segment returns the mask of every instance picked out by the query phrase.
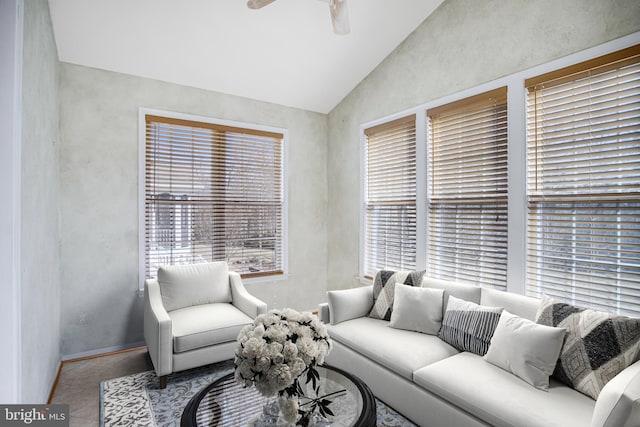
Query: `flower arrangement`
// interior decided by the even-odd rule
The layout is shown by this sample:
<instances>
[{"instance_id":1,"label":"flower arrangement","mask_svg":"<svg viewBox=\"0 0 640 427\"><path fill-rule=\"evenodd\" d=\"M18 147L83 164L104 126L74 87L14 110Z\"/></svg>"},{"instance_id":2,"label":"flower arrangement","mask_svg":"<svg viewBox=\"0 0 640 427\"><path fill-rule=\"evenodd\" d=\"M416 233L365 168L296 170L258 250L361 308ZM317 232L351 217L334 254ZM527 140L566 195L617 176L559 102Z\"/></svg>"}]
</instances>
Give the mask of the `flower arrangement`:
<instances>
[{"instance_id":1,"label":"flower arrangement","mask_svg":"<svg viewBox=\"0 0 640 427\"><path fill-rule=\"evenodd\" d=\"M315 386L320 376L314 366L322 364L332 345L324 324L310 313L300 313L292 309L272 310L265 314L257 316L253 323L243 328L238 337L238 342L235 354L235 378L237 382L248 387L253 386L263 395L269 397L278 395L278 406L283 417L287 422L294 423L299 415L298 425L307 425L311 413L319 408L321 415L332 415L328 406L331 402L323 398L311 398L300 406L299 399L305 396L299 381L306 373L306 382L311 383L316 393L320 390ZM308 405L307 411L301 406Z\"/></svg>"}]
</instances>

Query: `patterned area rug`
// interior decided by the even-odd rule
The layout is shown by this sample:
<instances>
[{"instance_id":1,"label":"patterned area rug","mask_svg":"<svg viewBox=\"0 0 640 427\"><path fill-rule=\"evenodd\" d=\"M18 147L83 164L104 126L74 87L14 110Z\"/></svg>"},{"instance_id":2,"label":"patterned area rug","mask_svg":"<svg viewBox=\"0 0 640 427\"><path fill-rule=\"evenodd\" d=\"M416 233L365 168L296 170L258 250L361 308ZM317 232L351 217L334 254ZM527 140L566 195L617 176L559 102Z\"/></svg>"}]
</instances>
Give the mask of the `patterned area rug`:
<instances>
[{"instance_id":1,"label":"patterned area rug","mask_svg":"<svg viewBox=\"0 0 640 427\"><path fill-rule=\"evenodd\" d=\"M145 426L162 427L179 426L181 416L184 408L193 395L215 380L233 371L233 364L231 360L170 375L165 389L160 391L157 377L153 371L144 372L102 382L100 386L100 427L141 427ZM380 401L376 399L377 415L377 427L415 427L415 425Z\"/></svg>"}]
</instances>

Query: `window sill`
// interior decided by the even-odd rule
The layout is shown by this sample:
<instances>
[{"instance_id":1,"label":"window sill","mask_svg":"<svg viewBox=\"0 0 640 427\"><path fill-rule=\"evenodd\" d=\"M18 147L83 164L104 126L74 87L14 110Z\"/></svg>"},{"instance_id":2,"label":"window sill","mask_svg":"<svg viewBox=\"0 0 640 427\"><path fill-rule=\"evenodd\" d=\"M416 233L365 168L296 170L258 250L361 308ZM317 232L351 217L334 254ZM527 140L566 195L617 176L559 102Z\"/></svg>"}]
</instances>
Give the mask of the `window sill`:
<instances>
[{"instance_id":1,"label":"window sill","mask_svg":"<svg viewBox=\"0 0 640 427\"><path fill-rule=\"evenodd\" d=\"M358 276L359 283L364 286L368 286L373 284L373 278L366 276L360 276L359 278Z\"/></svg>"},{"instance_id":2,"label":"window sill","mask_svg":"<svg viewBox=\"0 0 640 427\"><path fill-rule=\"evenodd\" d=\"M281 274L265 275L261 276L242 278L243 285L244 284L262 283L267 282L277 282L287 280L289 276L288 273L283 273Z\"/></svg>"}]
</instances>

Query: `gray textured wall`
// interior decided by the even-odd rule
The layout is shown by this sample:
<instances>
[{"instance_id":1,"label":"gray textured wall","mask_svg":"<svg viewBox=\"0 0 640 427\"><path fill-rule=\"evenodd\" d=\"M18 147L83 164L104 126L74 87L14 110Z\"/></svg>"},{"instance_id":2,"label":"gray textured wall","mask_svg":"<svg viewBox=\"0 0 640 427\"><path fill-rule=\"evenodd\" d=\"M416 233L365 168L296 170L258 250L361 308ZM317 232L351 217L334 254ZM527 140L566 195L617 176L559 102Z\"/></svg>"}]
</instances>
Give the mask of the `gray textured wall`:
<instances>
[{"instance_id":1,"label":"gray textured wall","mask_svg":"<svg viewBox=\"0 0 640 427\"><path fill-rule=\"evenodd\" d=\"M46 402L60 359L60 305L59 184L58 92L59 64L47 0L26 0L24 5L23 85L22 102L21 223L21 305L22 349L22 402Z\"/></svg>"},{"instance_id":2,"label":"gray textured wall","mask_svg":"<svg viewBox=\"0 0 640 427\"><path fill-rule=\"evenodd\" d=\"M25 372L25 395L41 396L46 382L36 377L53 375L59 342L64 356L142 341L142 300L136 293L138 282L138 185L137 180L138 106L281 127L289 129L289 280L250 284L249 291L268 302L270 307L312 308L325 297L325 289L351 287L358 272L359 205L358 130L360 124L601 43L640 30L640 3L635 0L604 1L588 0L448 0L327 116L227 95L63 63L60 67L60 159L58 168L57 128L58 69L46 0L28 0L25 8L24 137L23 186L23 312ZM61 231L58 235L58 205Z\"/></svg>"},{"instance_id":3,"label":"gray textured wall","mask_svg":"<svg viewBox=\"0 0 640 427\"><path fill-rule=\"evenodd\" d=\"M133 76L62 63L60 95L61 169L62 302L62 355L70 355L142 341L142 298L136 295L138 284L138 107L145 107L284 128L289 130L289 213L289 280L247 284L248 290L272 307L315 308L326 292L327 116L320 114Z\"/></svg>"},{"instance_id":4,"label":"gray textured wall","mask_svg":"<svg viewBox=\"0 0 640 427\"><path fill-rule=\"evenodd\" d=\"M419 105L570 54L640 30L640 2L636 0L447 0L337 106L329 113L328 188L328 289L353 287L359 268L359 125Z\"/></svg>"}]
</instances>

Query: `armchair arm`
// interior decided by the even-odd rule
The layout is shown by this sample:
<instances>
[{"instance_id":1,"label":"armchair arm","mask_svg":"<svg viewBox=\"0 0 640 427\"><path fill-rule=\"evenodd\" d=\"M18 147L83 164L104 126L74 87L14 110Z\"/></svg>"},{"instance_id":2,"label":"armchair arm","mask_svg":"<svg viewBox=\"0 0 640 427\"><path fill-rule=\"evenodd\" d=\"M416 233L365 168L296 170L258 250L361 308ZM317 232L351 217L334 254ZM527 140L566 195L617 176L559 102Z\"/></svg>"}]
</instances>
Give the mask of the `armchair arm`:
<instances>
[{"instance_id":1,"label":"armchair arm","mask_svg":"<svg viewBox=\"0 0 640 427\"><path fill-rule=\"evenodd\" d=\"M147 345L149 353L158 376L169 375L172 371L173 346L172 325L172 321L163 305L159 286L156 279L149 279L145 281L144 312L144 335Z\"/></svg>"},{"instance_id":2,"label":"armchair arm","mask_svg":"<svg viewBox=\"0 0 640 427\"><path fill-rule=\"evenodd\" d=\"M362 317L367 315L373 306L373 286L369 285L356 288L343 290L331 291L327 292L330 315L330 323L335 324L358 317Z\"/></svg>"},{"instance_id":3,"label":"armchair arm","mask_svg":"<svg viewBox=\"0 0 640 427\"><path fill-rule=\"evenodd\" d=\"M591 427L636 427L640 426L640 361L638 361L625 369L607 383L600 393L596 402L591 424Z\"/></svg>"},{"instance_id":4,"label":"armchair arm","mask_svg":"<svg viewBox=\"0 0 640 427\"><path fill-rule=\"evenodd\" d=\"M235 272L230 272L229 275L232 298L232 304L250 317L254 318L261 314L266 313L267 309L267 304L249 293L244 286L239 274Z\"/></svg>"}]
</instances>

